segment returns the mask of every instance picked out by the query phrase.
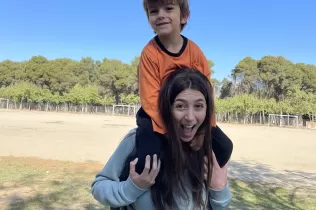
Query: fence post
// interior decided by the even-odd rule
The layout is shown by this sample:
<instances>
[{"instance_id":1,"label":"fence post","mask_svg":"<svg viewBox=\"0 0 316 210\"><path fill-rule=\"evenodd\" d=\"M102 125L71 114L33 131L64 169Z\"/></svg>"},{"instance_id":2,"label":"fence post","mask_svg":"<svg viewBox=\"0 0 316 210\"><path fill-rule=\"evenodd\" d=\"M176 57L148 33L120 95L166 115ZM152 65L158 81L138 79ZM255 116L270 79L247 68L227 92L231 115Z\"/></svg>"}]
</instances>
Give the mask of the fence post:
<instances>
[{"instance_id":1,"label":"fence post","mask_svg":"<svg viewBox=\"0 0 316 210\"><path fill-rule=\"evenodd\" d=\"M136 104L134 107L134 114L136 117Z\"/></svg>"}]
</instances>

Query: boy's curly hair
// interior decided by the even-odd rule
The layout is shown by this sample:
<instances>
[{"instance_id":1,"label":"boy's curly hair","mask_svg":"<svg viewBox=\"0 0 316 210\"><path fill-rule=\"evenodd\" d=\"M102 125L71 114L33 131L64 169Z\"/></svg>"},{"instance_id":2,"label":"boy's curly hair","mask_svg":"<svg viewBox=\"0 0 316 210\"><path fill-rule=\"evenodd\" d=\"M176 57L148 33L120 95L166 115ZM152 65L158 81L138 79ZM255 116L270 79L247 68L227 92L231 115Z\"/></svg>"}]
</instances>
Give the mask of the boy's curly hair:
<instances>
[{"instance_id":1,"label":"boy's curly hair","mask_svg":"<svg viewBox=\"0 0 316 210\"><path fill-rule=\"evenodd\" d=\"M143 6L145 11L147 15L147 17L149 16L148 12L150 4L151 5L160 5L171 4L171 3L179 5L181 14L181 18L188 17L190 16L189 1L187 0L143 0ZM181 31L182 31L186 24L185 22L185 24L181 24Z\"/></svg>"}]
</instances>

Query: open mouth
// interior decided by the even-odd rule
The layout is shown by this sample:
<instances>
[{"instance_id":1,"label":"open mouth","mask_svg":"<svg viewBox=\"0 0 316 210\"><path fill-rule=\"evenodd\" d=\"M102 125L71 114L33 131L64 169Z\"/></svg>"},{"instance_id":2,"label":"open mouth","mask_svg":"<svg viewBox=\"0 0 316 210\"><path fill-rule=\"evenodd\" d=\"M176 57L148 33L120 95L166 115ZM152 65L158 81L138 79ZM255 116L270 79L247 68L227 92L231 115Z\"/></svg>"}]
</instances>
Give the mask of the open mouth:
<instances>
[{"instance_id":1,"label":"open mouth","mask_svg":"<svg viewBox=\"0 0 316 210\"><path fill-rule=\"evenodd\" d=\"M189 133L194 129L196 125L181 125L181 127L184 133Z\"/></svg>"}]
</instances>

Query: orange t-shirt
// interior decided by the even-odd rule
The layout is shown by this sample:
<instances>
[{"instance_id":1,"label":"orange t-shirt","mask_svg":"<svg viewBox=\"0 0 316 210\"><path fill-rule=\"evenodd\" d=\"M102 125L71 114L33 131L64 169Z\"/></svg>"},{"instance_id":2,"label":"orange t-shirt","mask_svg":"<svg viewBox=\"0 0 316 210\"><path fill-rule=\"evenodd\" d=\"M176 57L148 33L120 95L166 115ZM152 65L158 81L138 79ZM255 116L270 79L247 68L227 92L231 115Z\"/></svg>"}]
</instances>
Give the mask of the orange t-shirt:
<instances>
[{"instance_id":1,"label":"orange t-shirt","mask_svg":"<svg viewBox=\"0 0 316 210\"><path fill-rule=\"evenodd\" d=\"M141 105L145 112L149 115L152 120L153 130L164 135L167 132L159 113L158 103L159 91L163 83L172 71L178 68L193 68L199 70L208 78L210 78L210 69L206 57L198 46L192 41L183 36L184 41L180 52L175 54L168 51L166 49L159 40L157 36L148 42L142 51L138 68L138 78L140 97ZM214 114L211 121L212 126L216 125Z\"/></svg>"}]
</instances>

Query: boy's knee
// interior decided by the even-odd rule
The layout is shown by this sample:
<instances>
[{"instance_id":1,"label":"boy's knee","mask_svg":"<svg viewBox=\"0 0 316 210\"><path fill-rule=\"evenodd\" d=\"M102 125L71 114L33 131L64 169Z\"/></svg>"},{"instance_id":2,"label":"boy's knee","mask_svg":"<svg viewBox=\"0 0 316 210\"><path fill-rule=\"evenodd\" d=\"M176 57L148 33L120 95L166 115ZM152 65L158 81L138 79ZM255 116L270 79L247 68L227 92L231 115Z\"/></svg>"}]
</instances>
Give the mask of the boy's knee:
<instances>
[{"instance_id":1,"label":"boy's knee","mask_svg":"<svg viewBox=\"0 0 316 210\"><path fill-rule=\"evenodd\" d=\"M220 167L222 167L227 163L231 156L233 149L233 144L230 138L217 126L214 128L212 130L212 147Z\"/></svg>"},{"instance_id":2,"label":"boy's knee","mask_svg":"<svg viewBox=\"0 0 316 210\"><path fill-rule=\"evenodd\" d=\"M138 127L147 128L151 128L152 130L152 123L151 119L147 113L141 108L140 108L137 113L136 116L136 123Z\"/></svg>"},{"instance_id":3,"label":"boy's knee","mask_svg":"<svg viewBox=\"0 0 316 210\"><path fill-rule=\"evenodd\" d=\"M143 170L145 165L146 160L146 156L149 155L151 160L150 159L150 164L152 167L153 159L153 155L156 154L159 158L160 156L162 144L161 140L159 137L159 135L154 132L147 129L140 129L136 136L136 156L138 159L138 161L136 165L136 172L140 174Z\"/></svg>"},{"instance_id":4,"label":"boy's knee","mask_svg":"<svg viewBox=\"0 0 316 210\"><path fill-rule=\"evenodd\" d=\"M159 154L161 147L161 141L158 137L154 132L149 130L143 129L136 135L136 142L137 154L143 156L141 157L146 157L146 155L150 155L151 156L155 154L159 155Z\"/></svg>"}]
</instances>

